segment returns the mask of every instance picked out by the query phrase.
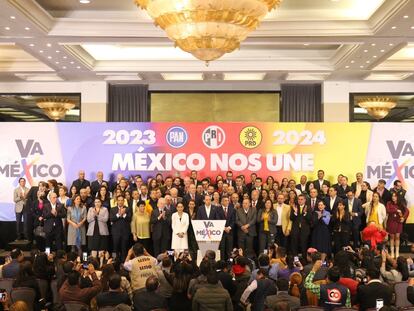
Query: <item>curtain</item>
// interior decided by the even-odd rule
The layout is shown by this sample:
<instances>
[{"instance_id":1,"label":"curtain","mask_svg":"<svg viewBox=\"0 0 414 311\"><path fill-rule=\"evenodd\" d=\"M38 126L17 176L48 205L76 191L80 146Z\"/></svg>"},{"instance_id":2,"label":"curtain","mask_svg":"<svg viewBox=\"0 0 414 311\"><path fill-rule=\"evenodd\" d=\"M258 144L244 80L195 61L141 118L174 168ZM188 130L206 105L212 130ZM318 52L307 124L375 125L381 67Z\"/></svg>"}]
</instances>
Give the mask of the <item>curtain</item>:
<instances>
[{"instance_id":1,"label":"curtain","mask_svg":"<svg viewBox=\"0 0 414 311\"><path fill-rule=\"evenodd\" d=\"M321 85L319 84L281 84L281 122L323 122L322 113Z\"/></svg>"},{"instance_id":2,"label":"curtain","mask_svg":"<svg viewBox=\"0 0 414 311\"><path fill-rule=\"evenodd\" d=\"M150 111L148 95L148 85L109 85L108 119L109 122L150 122Z\"/></svg>"}]
</instances>

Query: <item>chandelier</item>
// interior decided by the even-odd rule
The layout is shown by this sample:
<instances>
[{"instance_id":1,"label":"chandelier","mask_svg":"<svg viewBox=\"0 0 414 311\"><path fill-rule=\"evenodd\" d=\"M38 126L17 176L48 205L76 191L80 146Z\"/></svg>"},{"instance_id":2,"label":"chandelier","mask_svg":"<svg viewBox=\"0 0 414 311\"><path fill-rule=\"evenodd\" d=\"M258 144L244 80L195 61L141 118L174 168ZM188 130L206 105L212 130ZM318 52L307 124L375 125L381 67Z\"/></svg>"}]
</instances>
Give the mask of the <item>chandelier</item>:
<instances>
[{"instance_id":1,"label":"chandelier","mask_svg":"<svg viewBox=\"0 0 414 311\"><path fill-rule=\"evenodd\" d=\"M64 118L68 110L75 108L75 104L67 99L57 98L46 98L38 101L37 102L37 106L42 109L47 116L51 119L55 121L57 121Z\"/></svg>"},{"instance_id":2,"label":"chandelier","mask_svg":"<svg viewBox=\"0 0 414 311\"><path fill-rule=\"evenodd\" d=\"M396 102L395 99L383 97L373 97L371 98L364 98L358 101L358 105L362 108L366 109L368 114L377 120L383 119L384 118L389 114L390 110L394 108L396 106Z\"/></svg>"},{"instance_id":3,"label":"chandelier","mask_svg":"<svg viewBox=\"0 0 414 311\"><path fill-rule=\"evenodd\" d=\"M239 48L241 42L245 40L250 33L257 28L268 12L277 7L283 0L134 0L137 5L143 9L145 9L154 21L156 26L161 27L166 33L170 40L174 41L175 45L199 59L207 62L218 59L227 53L230 53Z\"/></svg>"}]
</instances>

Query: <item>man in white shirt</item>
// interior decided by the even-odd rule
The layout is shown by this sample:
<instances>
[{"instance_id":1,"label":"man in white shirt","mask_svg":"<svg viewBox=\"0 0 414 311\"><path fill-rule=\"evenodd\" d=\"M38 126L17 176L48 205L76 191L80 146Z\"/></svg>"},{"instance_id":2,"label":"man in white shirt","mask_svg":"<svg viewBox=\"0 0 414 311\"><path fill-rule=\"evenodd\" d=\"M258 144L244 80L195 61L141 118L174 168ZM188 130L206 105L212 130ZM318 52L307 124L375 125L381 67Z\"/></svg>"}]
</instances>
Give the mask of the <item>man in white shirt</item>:
<instances>
[{"instance_id":1,"label":"man in white shirt","mask_svg":"<svg viewBox=\"0 0 414 311\"><path fill-rule=\"evenodd\" d=\"M19 185L14 191L13 197L14 199L15 205L16 223L16 227L17 239L20 239L24 237L23 228L23 211L26 201L26 197L30 189L26 187L26 182L25 178L19 178Z\"/></svg>"}]
</instances>

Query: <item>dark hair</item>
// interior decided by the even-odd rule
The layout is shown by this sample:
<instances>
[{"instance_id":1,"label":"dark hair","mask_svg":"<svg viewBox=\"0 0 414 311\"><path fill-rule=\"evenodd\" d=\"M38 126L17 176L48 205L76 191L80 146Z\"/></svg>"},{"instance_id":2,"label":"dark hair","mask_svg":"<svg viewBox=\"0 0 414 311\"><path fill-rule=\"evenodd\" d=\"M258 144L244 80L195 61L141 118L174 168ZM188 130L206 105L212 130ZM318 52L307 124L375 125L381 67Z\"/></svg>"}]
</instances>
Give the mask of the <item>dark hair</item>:
<instances>
[{"instance_id":1,"label":"dark hair","mask_svg":"<svg viewBox=\"0 0 414 311\"><path fill-rule=\"evenodd\" d=\"M167 256L163 258L162 261L162 267L166 268L171 267L172 263L172 261L169 256Z\"/></svg>"},{"instance_id":2,"label":"dark hair","mask_svg":"<svg viewBox=\"0 0 414 311\"><path fill-rule=\"evenodd\" d=\"M343 250L342 250L335 254L334 260L334 264L338 269L341 276L344 277L352 278L353 277L350 269L350 257L349 253Z\"/></svg>"},{"instance_id":3,"label":"dark hair","mask_svg":"<svg viewBox=\"0 0 414 311\"><path fill-rule=\"evenodd\" d=\"M265 254L260 254L258 259L259 267L264 267L269 265L269 261L270 261L268 256Z\"/></svg>"},{"instance_id":4,"label":"dark hair","mask_svg":"<svg viewBox=\"0 0 414 311\"><path fill-rule=\"evenodd\" d=\"M215 265L215 269L220 270L222 270L226 268L227 266L226 262L224 260L220 260L216 262Z\"/></svg>"},{"instance_id":5,"label":"dark hair","mask_svg":"<svg viewBox=\"0 0 414 311\"><path fill-rule=\"evenodd\" d=\"M328 280L334 283L339 281L340 277L340 271L338 267L334 266L335 267L330 268L327 273Z\"/></svg>"},{"instance_id":6,"label":"dark hair","mask_svg":"<svg viewBox=\"0 0 414 311\"><path fill-rule=\"evenodd\" d=\"M116 273L115 270L114 266L111 264L107 264L102 267L101 283L103 292L104 291L107 291L109 288L109 282L111 277Z\"/></svg>"},{"instance_id":7,"label":"dark hair","mask_svg":"<svg viewBox=\"0 0 414 311\"><path fill-rule=\"evenodd\" d=\"M313 253L312 253L310 257L311 257L312 264L313 262L314 264L317 260L321 260L321 253L319 252L315 252Z\"/></svg>"},{"instance_id":8,"label":"dark hair","mask_svg":"<svg viewBox=\"0 0 414 311\"><path fill-rule=\"evenodd\" d=\"M18 181L20 184L21 179L22 180L26 181L26 179L22 177L20 177Z\"/></svg>"},{"instance_id":9,"label":"dark hair","mask_svg":"<svg viewBox=\"0 0 414 311\"><path fill-rule=\"evenodd\" d=\"M397 259L397 269L402 275L402 281L407 281L409 277L409 273L408 269L407 260L405 257L401 256L400 255Z\"/></svg>"},{"instance_id":10,"label":"dark hair","mask_svg":"<svg viewBox=\"0 0 414 311\"><path fill-rule=\"evenodd\" d=\"M205 276L207 276L207 275L212 269L210 262L206 260L202 260L204 261L201 261L199 269L200 269L200 273Z\"/></svg>"},{"instance_id":11,"label":"dark hair","mask_svg":"<svg viewBox=\"0 0 414 311\"><path fill-rule=\"evenodd\" d=\"M153 275L152 275L147 278L145 285L147 292L154 292L158 289L159 285L159 281L157 277Z\"/></svg>"},{"instance_id":12,"label":"dark hair","mask_svg":"<svg viewBox=\"0 0 414 311\"><path fill-rule=\"evenodd\" d=\"M69 252L67 255L67 260L70 261L75 262L77 260L78 254L75 252Z\"/></svg>"},{"instance_id":13,"label":"dark hair","mask_svg":"<svg viewBox=\"0 0 414 311\"><path fill-rule=\"evenodd\" d=\"M48 257L45 253L39 253L34 259L33 266L33 270L34 274L38 277L40 276L44 276L48 274L48 268L49 264Z\"/></svg>"},{"instance_id":14,"label":"dark hair","mask_svg":"<svg viewBox=\"0 0 414 311\"><path fill-rule=\"evenodd\" d=\"M398 183L401 183L401 181L397 179L397 181L396 179L393 183L394 186L397 186ZM20 178L19 181L20 183Z\"/></svg>"},{"instance_id":15,"label":"dark hair","mask_svg":"<svg viewBox=\"0 0 414 311\"><path fill-rule=\"evenodd\" d=\"M67 278L69 285L74 286L78 284L79 284L80 273L78 271L74 270L70 272L69 271Z\"/></svg>"},{"instance_id":16,"label":"dark hair","mask_svg":"<svg viewBox=\"0 0 414 311\"><path fill-rule=\"evenodd\" d=\"M369 268L366 273L367 276L371 279L379 279L380 277L380 270L375 268Z\"/></svg>"},{"instance_id":17,"label":"dark hair","mask_svg":"<svg viewBox=\"0 0 414 311\"><path fill-rule=\"evenodd\" d=\"M267 275L268 277L268 272L267 270L263 268L259 268L257 272L257 275L261 274L262 275L266 277Z\"/></svg>"},{"instance_id":18,"label":"dark hair","mask_svg":"<svg viewBox=\"0 0 414 311\"><path fill-rule=\"evenodd\" d=\"M285 278L278 278L276 282L277 290L280 291L288 291L289 287L289 281Z\"/></svg>"},{"instance_id":19,"label":"dark hair","mask_svg":"<svg viewBox=\"0 0 414 311\"><path fill-rule=\"evenodd\" d=\"M294 256L290 254L288 256L287 254L286 261L287 268L291 270L295 268L294 261Z\"/></svg>"},{"instance_id":20,"label":"dark hair","mask_svg":"<svg viewBox=\"0 0 414 311\"><path fill-rule=\"evenodd\" d=\"M33 273L32 263L29 261L23 261L19 266L19 271L16 279L16 283L19 284L22 282L24 282L27 278L34 277L34 271Z\"/></svg>"},{"instance_id":21,"label":"dark hair","mask_svg":"<svg viewBox=\"0 0 414 311\"><path fill-rule=\"evenodd\" d=\"M115 273L109 278L109 280L108 284L110 289L115 290L119 289L121 285L121 276L119 274Z\"/></svg>"},{"instance_id":22,"label":"dark hair","mask_svg":"<svg viewBox=\"0 0 414 311\"><path fill-rule=\"evenodd\" d=\"M20 249L18 248L14 249L13 249L10 254L10 257L13 259L17 259L22 253Z\"/></svg>"},{"instance_id":23,"label":"dark hair","mask_svg":"<svg viewBox=\"0 0 414 311\"><path fill-rule=\"evenodd\" d=\"M67 274L72 271L74 267L74 263L70 261L67 261L63 263L62 268L64 272L65 273Z\"/></svg>"},{"instance_id":24,"label":"dark hair","mask_svg":"<svg viewBox=\"0 0 414 311\"><path fill-rule=\"evenodd\" d=\"M135 256L140 256L144 254L144 248L143 244L139 243L135 243L133 247L133 251Z\"/></svg>"},{"instance_id":25,"label":"dark hair","mask_svg":"<svg viewBox=\"0 0 414 311\"><path fill-rule=\"evenodd\" d=\"M212 285L218 284L218 277L216 272L214 271L210 271L207 275L207 283L210 284L214 284Z\"/></svg>"}]
</instances>

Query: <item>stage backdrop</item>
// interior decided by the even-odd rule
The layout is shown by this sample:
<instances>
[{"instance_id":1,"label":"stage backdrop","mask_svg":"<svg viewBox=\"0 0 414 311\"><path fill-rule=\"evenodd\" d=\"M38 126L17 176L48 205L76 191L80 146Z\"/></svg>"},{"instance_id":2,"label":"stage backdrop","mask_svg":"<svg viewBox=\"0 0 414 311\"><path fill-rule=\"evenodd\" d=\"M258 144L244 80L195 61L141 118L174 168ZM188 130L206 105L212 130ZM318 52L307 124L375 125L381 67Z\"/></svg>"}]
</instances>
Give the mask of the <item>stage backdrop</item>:
<instances>
[{"instance_id":1,"label":"stage backdrop","mask_svg":"<svg viewBox=\"0 0 414 311\"><path fill-rule=\"evenodd\" d=\"M299 179L300 174L306 174L310 180L316 179L317 169L324 169L330 182L336 182L336 176L341 173L349 177L350 182L354 181L356 171L363 171L366 180L374 183L381 178L387 180L387 187L391 187L394 179L400 179L408 191L407 198L411 208L414 204L414 125L398 123L360 123L155 123L0 123L0 220L14 221L13 189L17 186L19 177L25 177L30 185L52 178L70 185L80 169L85 169L88 180L94 180L97 170L103 170L106 179L112 179L120 171L127 177L137 174L153 176L158 172L168 175L178 172L183 176L190 170L198 170L200 177L211 176L231 170L236 174L246 174L248 181L250 172L255 172L264 179L270 174L280 181L284 176Z\"/></svg>"}]
</instances>

